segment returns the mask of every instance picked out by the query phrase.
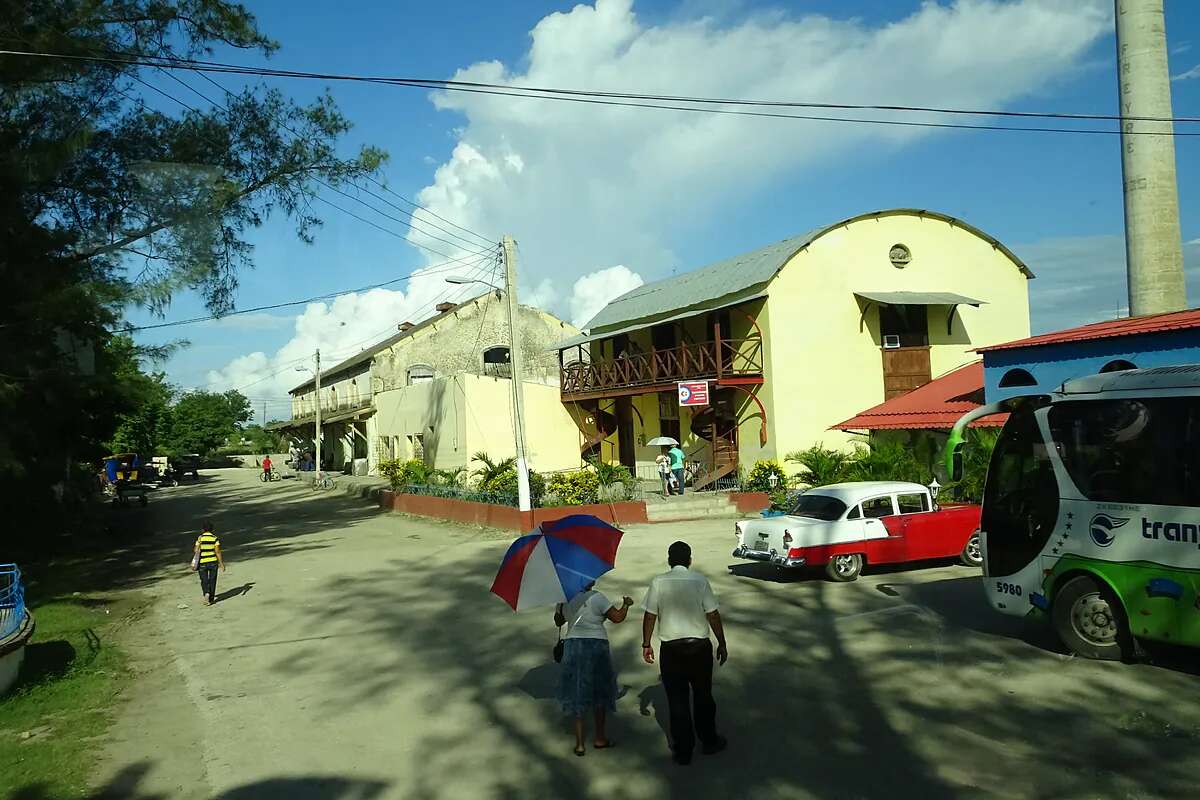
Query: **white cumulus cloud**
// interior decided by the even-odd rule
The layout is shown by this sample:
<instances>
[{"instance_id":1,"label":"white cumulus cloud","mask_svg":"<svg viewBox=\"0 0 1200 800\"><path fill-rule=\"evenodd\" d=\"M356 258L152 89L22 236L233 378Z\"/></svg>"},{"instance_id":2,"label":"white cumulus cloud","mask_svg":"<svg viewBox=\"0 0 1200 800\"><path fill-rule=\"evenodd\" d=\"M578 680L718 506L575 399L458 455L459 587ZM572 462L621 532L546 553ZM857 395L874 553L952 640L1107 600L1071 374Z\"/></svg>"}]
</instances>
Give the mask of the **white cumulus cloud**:
<instances>
[{"instance_id":1,"label":"white cumulus cloud","mask_svg":"<svg viewBox=\"0 0 1200 800\"><path fill-rule=\"evenodd\" d=\"M644 284L642 277L621 264L590 273L579 278L575 283L569 299L570 322L577 327L582 327L611 300L627 292Z\"/></svg>"},{"instance_id":2,"label":"white cumulus cloud","mask_svg":"<svg viewBox=\"0 0 1200 800\"><path fill-rule=\"evenodd\" d=\"M688 113L435 91L433 103L466 119L452 131L457 147L418 196L423 206L472 229L512 234L521 242L521 284L538 287L550 279L570 309L556 309L578 321L570 281L615 263L653 280L677 264L670 243L715 221L728 206L752 202L769 180L800 180L806 170L947 133L926 129ZM543 17L531 31L529 50L514 65L488 60L459 69L455 80L517 85L683 95L979 108L1002 107L1073 74L1091 45L1111 31L1111 3L1106 0L961 0L951 3L924 2L905 18L884 22L775 10L733 19L724 14L645 25L638 17L632 0L598 0ZM798 230L827 220L797 220Z\"/></svg>"}]
</instances>

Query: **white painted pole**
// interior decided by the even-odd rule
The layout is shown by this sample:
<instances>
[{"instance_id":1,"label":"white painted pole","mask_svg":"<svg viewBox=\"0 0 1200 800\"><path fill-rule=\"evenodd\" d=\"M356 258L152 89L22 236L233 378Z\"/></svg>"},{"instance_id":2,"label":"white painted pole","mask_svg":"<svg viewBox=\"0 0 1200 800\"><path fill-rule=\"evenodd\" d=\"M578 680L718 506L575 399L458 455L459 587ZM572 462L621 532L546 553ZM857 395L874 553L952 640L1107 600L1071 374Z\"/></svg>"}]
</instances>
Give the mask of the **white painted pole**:
<instances>
[{"instance_id":1,"label":"white painted pole","mask_svg":"<svg viewBox=\"0 0 1200 800\"><path fill-rule=\"evenodd\" d=\"M505 269L504 293L507 301L510 338L510 359L511 381L513 389L514 423L519 509L528 512L532 506L529 482L529 470L526 458L524 426L525 419L523 397L521 340L519 334L519 315L517 293L517 264L516 243L511 236L503 236L502 247Z\"/></svg>"},{"instance_id":2,"label":"white painted pole","mask_svg":"<svg viewBox=\"0 0 1200 800\"><path fill-rule=\"evenodd\" d=\"M315 480L320 482L322 474L321 445L321 397L320 393L321 383L320 353L318 348L315 353L315 456L316 462L315 466L316 472Z\"/></svg>"},{"instance_id":3,"label":"white painted pole","mask_svg":"<svg viewBox=\"0 0 1200 800\"><path fill-rule=\"evenodd\" d=\"M1168 68L1163 0L1115 0L1124 202L1129 305L1131 317L1182 310L1187 306L1179 215L1173 123L1129 118L1148 117L1168 120L1173 116Z\"/></svg>"}]
</instances>

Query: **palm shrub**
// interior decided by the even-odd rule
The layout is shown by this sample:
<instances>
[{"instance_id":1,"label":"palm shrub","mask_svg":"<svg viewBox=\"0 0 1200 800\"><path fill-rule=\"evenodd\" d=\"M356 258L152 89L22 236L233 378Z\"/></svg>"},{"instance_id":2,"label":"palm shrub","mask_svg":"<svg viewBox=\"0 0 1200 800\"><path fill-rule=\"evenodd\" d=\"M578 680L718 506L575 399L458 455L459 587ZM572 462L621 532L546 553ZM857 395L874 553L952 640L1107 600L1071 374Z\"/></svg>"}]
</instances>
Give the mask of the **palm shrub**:
<instances>
[{"instance_id":1,"label":"palm shrub","mask_svg":"<svg viewBox=\"0 0 1200 800\"><path fill-rule=\"evenodd\" d=\"M487 484L495 480L506 471L513 470L515 476L515 467L516 461L515 457L509 457L498 461L494 460L485 452L479 451L474 454L471 459L473 463L478 463L482 465L471 474L477 478L478 485L482 488Z\"/></svg>"},{"instance_id":2,"label":"palm shrub","mask_svg":"<svg viewBox=\"0 0 1200 800\"><path fill-rule=\"evenodd\" d=\"M429 476L431 483L437 485L456 488L461 488L465 483L467 475L467 467L458 467L453 469L436 469L432 470Z\"/></svg>"},{"instance_id":3,"label":"palm shrub","mask_svg":"<svg viewBox=\"0 0 1200 800\"><path fill-rule=\"evenodd\" d=\"M826 448L820 443L805 450L791 453L785 456L785 461L799 465L797 482L812 487L834 484L847 481L857 454Z\"/></svg>"},{"instance_id":4,"label":"palm shrub","mask_svg":"<svg viewBox=\"0 0 1200 800\"><path fill-rule=\"evenodd\" d=\"M755 463L742 484L743 491L752 492L770 492L780 489L786 489L787 483L787 476L780 464L775 461L760 460ZM771 476L776 476L775 487L771 486Z\"/></svg>"},{"instance_id":5,"label":"palm shrub","mask_svg":"<svg viewBox=\"0 0 1200 800\"><path fill-rule=\"evenodd\" d=\"M608 502L627 499L632 496L637 486L637 480L626 466L619 464L612 464L596 459L590 459L589 463L596 475L598 485L597 494L597 499Z\"/></svg>"},{"instance_id":6,"label":"palm shrub","mask_svg":"<svg viewBox=\"0 0 1200 800\"><path fill-rule=\"evenodd\" d=\"M400 488L410 485L425 485L429 482L430 472L428 466L422 461L418 459L389 459L379 463L378 468L379 474L388 480L393 488Z\"/></svg>"},{"instance_id":7,"label":"palm shrub","mask_svg":"<svg viewBox=\"0 0 1200 800\"><path fill-rule=\"evenodd\" d=\"M925 485L930 482L932 475L928 466L921 463L911 448L894 439L875 439L868 445L859 445L856 453L848 465L847 479L858 481L908 481Z\"/></svg>"}]
</instances>

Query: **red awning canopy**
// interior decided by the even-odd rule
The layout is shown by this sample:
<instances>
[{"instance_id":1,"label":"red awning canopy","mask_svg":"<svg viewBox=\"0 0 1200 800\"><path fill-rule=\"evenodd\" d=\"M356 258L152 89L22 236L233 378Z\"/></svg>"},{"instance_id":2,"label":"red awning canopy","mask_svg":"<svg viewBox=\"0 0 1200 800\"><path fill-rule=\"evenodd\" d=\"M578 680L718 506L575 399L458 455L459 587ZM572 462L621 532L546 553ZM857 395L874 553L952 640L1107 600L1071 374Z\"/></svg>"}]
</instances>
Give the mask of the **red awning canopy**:
<instances>
[{"instance_id":1,"label":"red awning canopy","mask_svg":"<svg viewBox=\"0 0 1200 800\"><path fill-rule=\"evenodd\" d=\"M914 390L876 406L832 427L843 431L902 429L948 430L964 415L983 404L984 375L982 362L978 361L956 369ZM994 415L975 422L972 427L1000 427L1006 420L1008 415Z\"/></svg>"}]
</instances>

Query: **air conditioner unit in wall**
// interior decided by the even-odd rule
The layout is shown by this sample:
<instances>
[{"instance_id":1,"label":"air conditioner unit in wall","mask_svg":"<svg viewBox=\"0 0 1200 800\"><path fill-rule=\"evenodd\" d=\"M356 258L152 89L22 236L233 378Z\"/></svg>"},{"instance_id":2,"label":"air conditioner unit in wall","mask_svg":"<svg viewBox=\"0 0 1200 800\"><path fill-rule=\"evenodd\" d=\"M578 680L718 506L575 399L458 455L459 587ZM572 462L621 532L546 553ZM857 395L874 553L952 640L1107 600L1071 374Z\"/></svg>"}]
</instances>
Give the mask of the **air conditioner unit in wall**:
<instances>
[{"instance_id":1,"label":"air conditioner unit in wall","mask_svg":"<svg viewBox=\"0 0 1200 800\"><path fill-rule=\"evenodd\" d=\"M899 335L885 335L883 338L883 349L897 349L901 347Z\"/></svg>"}]
</instances>

